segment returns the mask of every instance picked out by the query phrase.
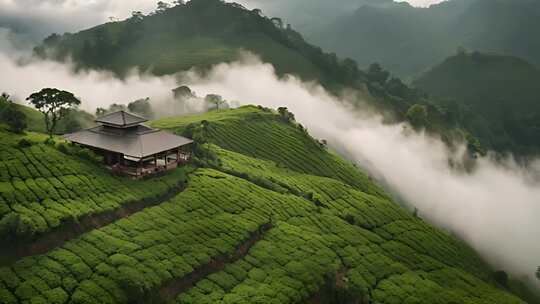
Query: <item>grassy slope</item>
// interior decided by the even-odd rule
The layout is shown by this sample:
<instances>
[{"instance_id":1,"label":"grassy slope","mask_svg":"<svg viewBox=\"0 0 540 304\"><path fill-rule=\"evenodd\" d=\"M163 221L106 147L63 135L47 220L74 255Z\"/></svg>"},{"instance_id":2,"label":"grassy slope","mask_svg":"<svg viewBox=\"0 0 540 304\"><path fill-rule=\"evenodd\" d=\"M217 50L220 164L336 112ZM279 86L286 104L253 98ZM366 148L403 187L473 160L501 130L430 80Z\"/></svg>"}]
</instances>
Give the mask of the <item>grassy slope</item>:
<instances>
[{"instance_id":1,"label":"grassy slope","mask_svg":"<svg viewBox=\"0 0 540 304\"><path fill-rule=\"evenodd\" d=\"M25 114L29 132L30 131L39 132L45 133L45 123L42 114L34 109L20 104L15 104L15 107L23 113ZM7 101L0 97L0 114L4 108L8 105Z\"/></svg>"},{"instance_id":2,"label":"grassy slope","mask_svg":"<svg viewBox=\"0 0 540 304\"><path fill-rule=\"evenodd\" d=\"M248 155L213 147L223 165L215 169L199 169L190 175L188 188L169 201L83 235L41 256L22 258L11 266L0 268L0 303L127 303L131 301L151 301L160 287L174 279L183 277L221 255L229 255L265 224L272 223L272 227L241 260L227 265L223 271L209 275L175 300L179 303L299 303L307 300L338 272L344 276L346 293L358 298L367 297L379 303L520 303L519 299L497 288L489 278L490 271L473 251L462 242L422 221L391 201L359 171L336 156L316 147L297 127L276 120L275 114L252 107L244 107L239 109L155 122L180 132L189 122L210 121L213 139L225 134L238 135L214 142ZM262 141L250 141L254 129ZM289 149L284 149L280 138L288 139ZM258 153L264 160L249 157ZM255 151L255 144L263 145ZM349 184L338 179L349 179ZM279 160L279 165L269 159Z\"/></svg>"},{"instance_id":3,"label":"grassy slope","mask_svg":"<svg viewBox=\"0 0 540 304\"><path fill-rule=\"evenodd\" d=\"M80 128L86 128L94 125L94 116L88 113L81 110L75 110L69 112L67 116L59 122L56 128L56 134L62 134L67 133L68 128L67 124L71 121L77 121ZM13 105L26 116L27 128L28 131L44 133L46 132L46 129L43 114L34 108L17 103ZM7 101L0 97L0 113L8 105Z\"/></svg>"}]
</instances>

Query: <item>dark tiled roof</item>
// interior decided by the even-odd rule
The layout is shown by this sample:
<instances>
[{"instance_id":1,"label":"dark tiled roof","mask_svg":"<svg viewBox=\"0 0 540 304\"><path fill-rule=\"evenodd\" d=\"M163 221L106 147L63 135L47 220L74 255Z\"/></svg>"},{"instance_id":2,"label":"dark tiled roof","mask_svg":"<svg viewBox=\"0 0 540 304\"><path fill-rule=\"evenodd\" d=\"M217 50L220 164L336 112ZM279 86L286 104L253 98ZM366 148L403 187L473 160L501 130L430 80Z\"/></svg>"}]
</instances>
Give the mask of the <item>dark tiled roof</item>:
<instances>
[{"instance_id":1,"label":"dark tiled roof","mask_svg":"<svg viewBox=\"0 0 540 304\"><path fill-rule=\"evenodd\" d=\"M143 123L147 121L147 119L141 117L124 111L119 111L97 118L96 122L104 124L122 128L134 126Z\"/></svg>"},{"instance_id":2,"label":"dark tiled roof","mask_svg":"<svg viewBox=\"0 0 540 304\"><path fill-rule=\"evenodd\" d=\"M105 126L101 126L71 134L65 135L64 138L75 143L100 149L119 153L136 158L144 158L159 153L170 150L193 143L191 139L179 136L166 132L149 128L143 125L139 125L134 127L126 129L121 129Z\"/></svg>"}]
</instances>

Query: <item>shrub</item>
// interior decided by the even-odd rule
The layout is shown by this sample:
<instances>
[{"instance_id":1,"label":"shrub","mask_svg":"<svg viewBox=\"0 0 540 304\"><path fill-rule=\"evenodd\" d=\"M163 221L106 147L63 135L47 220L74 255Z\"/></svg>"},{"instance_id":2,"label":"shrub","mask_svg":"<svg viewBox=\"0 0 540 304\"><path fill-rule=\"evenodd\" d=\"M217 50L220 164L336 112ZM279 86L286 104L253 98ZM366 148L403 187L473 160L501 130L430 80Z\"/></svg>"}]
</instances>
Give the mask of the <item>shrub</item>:
<instances>
[{"instance_id":1,"label":"shrub","mask_svg":"<svg viewBox=\"0 0 540 304\"><path fill-rule=\"evenodd\" d=\"M32 146L32 142L27 139L24 138L18 141L20 142L17 143L17 147L20 148L27 148Z\"/></svg>"},{"instance_id":2,"label":"shrub","mask_svg":"<svg viewBox=\"0 0 540 304\"><path fill-rule=\"evenodd\" d=\"M24 113L17 109L15 105L10 103L4 109L0 114L0 120L6 123L9 127L11 131L18 133L22 133L27 127L26 116Z\"/></svg>"},{"instance_id":3,"label":"shrub","mask_svg":"<svg viewBox=\"0 0 540 304\"><path fill-rule=\"evenodd\" d=\"M54 139L49 137L50 138L47 138L44 142L44 144L51 146L55 146L56 143Z\"/></svg>"},{"instance_id":4,"label":"shrub","mask_svg":"<svg viewBox=\"0 0 540 304\"><path fill-rule=\"evenodd\" d=\"M509 280L508 274L504 271L500 270L502 271L497 271L493 273L493 278L496 282L502 286L507 287L508 287L508 278Z\"/></svg>"}]
</instances>

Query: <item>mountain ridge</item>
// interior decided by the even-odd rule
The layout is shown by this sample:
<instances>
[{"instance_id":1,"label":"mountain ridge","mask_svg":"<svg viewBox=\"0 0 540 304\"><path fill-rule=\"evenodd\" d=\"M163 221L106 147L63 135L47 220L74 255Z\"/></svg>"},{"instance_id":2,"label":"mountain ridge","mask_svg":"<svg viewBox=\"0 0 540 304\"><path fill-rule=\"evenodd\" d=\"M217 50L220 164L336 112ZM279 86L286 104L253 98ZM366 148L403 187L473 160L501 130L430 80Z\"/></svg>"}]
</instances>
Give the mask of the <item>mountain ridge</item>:
<instances>
[{"instance_id":1,"label":"mountain ridge","mask_svg":"<svg viewBox=\"0 0 540 304\"><path fill-rule=\"evenodd\" d=\"M520 151L525 154L533 155L539 151L540 143L538 139L540 135L540 127L538 123L540 116L540 69L522 59L510 56L474 52L470 53L462 52L447 59L424 74L413 82L415 86L429 93L438 104L463 107L468 115L463 122L474 134L490 147L499 150L505 150Z\"/></svg>"},{"instance_id":2,"label":"mountain ridge","mask_svg":"<svg viewBox=\"0 0 540 304\"><path fill-rule=\"evenodd\" d=\"M336 52L340 55L354 58L362 67L376 61L401 77L413 77L453 54L458 47L485 52L496 52L521 57L535 64L540 64L539 52L540 48L540 41L534 33L534 29L539 28L540 12L540 4L536 1L501 1L481 0L467 1L454 0L432 5L428 8L415 8L409 5L393 4L385 7L364 5L348 16L342 16L332 25L310 31L307 36L312 41L325 48ZM409 62L403 62L401 54L407 53Z\"/></svg>"}]
</instances>

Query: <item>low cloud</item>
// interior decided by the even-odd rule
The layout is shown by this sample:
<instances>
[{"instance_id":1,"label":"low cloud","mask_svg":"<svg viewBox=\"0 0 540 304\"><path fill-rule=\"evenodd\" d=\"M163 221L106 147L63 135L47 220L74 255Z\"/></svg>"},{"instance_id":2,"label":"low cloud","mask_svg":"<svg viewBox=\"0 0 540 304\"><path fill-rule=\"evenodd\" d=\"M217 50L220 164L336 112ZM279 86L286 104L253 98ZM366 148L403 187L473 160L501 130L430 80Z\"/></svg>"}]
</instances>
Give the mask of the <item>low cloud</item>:
<instances>
[{"instance_id":1,"label":"low cloud","mask_svg":"<svg viewBox=\"0 0 540 304\"><path fill-rule=\"evenodd\" d=\"M327 139L331 145L382 178L394 192L418 209L423 217L451 231L465 240L483 255L498 269L504 269L518 276L533 279L536 267L540 265L540 244L537 240L540 229L540 183L538 179L538 162L527 168L519 167L510 160L501 164L488 157L479 159L477 168L471 173L456 172L448 166L448 159L458 158L450 152L442 142L426 135L407 131L407 125L384 125L377 116L366 117L358 114L344 106L348 101L337 100L325 92L321 87L303 83L296 78L278 79L271 65L260 63L257 59L250 58L241 63L217 65L208 76L202 78L192 73L188 75L192 87L201 92L216 92L228 99L238 100L244 103L255 103L274 108L285 106L295 113L297 119L316 137Z\"/></svg>"},{"instance_id":2,"label":"low cloud","mask_svg":"<svg viewBox=\"0 0 540 304\"><path fill-rule=\"evenodd\" d=\"M175 76L155 77L134 70L123 79L116 78L113 74L108 72L91 70L75 73L74 65L67 63L61 63L53 61L32 59L14 47L10 38L14 36L8 30L0 28L0 65L2 69L0 76L0 91L9 93L14 101L24 103L27 96L44 88L51 87L73 92L82 102L81 109L93 113L97 107L107 107L114 103L127 105L129 103L142 98L149 98L155 110L155 115L162 116L199 112L207 108L206 103L200 98L185 98L181 101L174 99L172 90L179 86L178 80Z\"/></svg>"}]
</instances>

